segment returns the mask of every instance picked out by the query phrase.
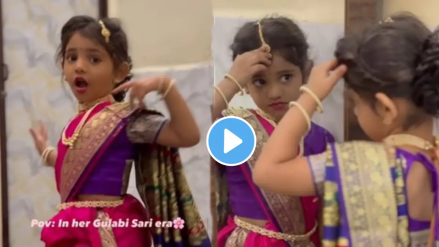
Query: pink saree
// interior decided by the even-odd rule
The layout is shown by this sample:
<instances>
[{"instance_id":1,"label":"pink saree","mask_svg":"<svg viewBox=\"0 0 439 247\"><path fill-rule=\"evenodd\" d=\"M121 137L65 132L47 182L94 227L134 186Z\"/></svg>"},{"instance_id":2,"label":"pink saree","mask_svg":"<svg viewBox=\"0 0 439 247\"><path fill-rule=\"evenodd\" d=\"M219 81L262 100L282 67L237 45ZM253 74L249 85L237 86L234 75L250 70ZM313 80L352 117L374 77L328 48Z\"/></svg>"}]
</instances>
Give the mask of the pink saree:
<instances>
[{"instance_id":1,"label":"pink saree","mask_svg":"<svg viewBox=\"0 0 439 247\"><path fill-rule=\"evenodd\" d=\"M135 166L137 190L146 208L134 197L126 194L126 189L131 166L125 166L125 172L119 176L124 177L121 192L117 195L123 195L123 202L116 207L95 208L91 207L69 207L62 210L50 220L54 225L43 229L41 239L47 247L143 247L158 246L187 247L211 247L210 241L185 176L179 154L177 149L141 141L133 143L131 139L127 138L127 142L121 144L117 138L123 135L127 135L128 124L138 120L145 121L142 117L161 114L150 110L132 111L127 103L109 103L102 103L95 108L81 131L81 135L73 149L68 149L60 142L58 146L58 154L55 172L57 187L60 194L62 203L74 202L86 182L105 155L110 156L112 160L116 160L117 156L110 151L113 144L118 148L122 145L132 151ZM66 135L71 136L83 115L79 115L67 126ZM183 228L175 226L174 220L179 218L184 224ZM173 226L156 226L159 221L174 224ZM133 221L147 223L143 226L139 224L133 225ZM136 134L138 138L142 139L143 132ZM148 127L148 123L140 122ZM124 158L121 162L128 161Z\"/></svg>"},{"instance_id":2,"label":"pink saree","mask_svg":"<svg viewBox=\"0 0 439 247\"><path fill-rule=\"evenodd\" d=\"M98 208L86 207L80 208L70 207L61 211L52 218L53 227L45 227L40 236L46 247L103 247L108 246L129 247L138 247L151 246L151 236L149 228L142 227L138 228L128 227L122 224L118 227L114 227L113 222L132 222L134 219L144 221L148 220L145 208L137 199L130 195L125 195L122 205L111 208ZM55 167L56 186L61 197L61 202L67 202L74 201L82 185L98 162L101 155L123 128L118 119L109 114L98 114L112 103L106 102L97 106L86 121L94 124L86 124L81 132L83 136L77 142L74 149L69 149L59 141L58 146L58 155ZM81 120L84 114L78 114L66 128L66 136L71 136ZM107 222L111 222L112 228Z\"/></svg>"},{"instance_id":3,"label":"pink saree","mask_svg":"<svg viewBox=\"0 0 439 247\"><path fill-rule=\"evenodd\" d=\"M242 173L251 189L253 196L263 210L268 222L264 228L268 230L296 235L301 235L311 231L315 226L317 221L319 209L319 204L315 197L297 197L285 196L266 192L258 188L252 181L252 169L261 151L263 146L274 129L274 126L266 119L255 111L243 109L235 109L231 108L223 112L224 116L235 116L243 118L252 126L256 133L258 139L256 149L252 157L245 163L240 165ZM213 198L212 201L216 206L213 210L213 217L217 224L214 228L218 228L217 242L219 247L223 247L235 236L234 231L239 231L233 219L233 214L230 207L228 197L228 188L225 171L226 168L214 163L212 167L213 190L211 194ZM246 233L244 247L264 247L271 246L275 247L296 246L310 246L309 240L292 243L267 237L253 232ZM305 145L305 153L313 152L309 146L315 145L315 142L319 142L323 150L314 150L317 152L323 152L326 146L326 136L318 135L314 134L309 138L308 145ZM309 238L316 247L321 246L317 231Z\"/></svg>"}]
</instances>

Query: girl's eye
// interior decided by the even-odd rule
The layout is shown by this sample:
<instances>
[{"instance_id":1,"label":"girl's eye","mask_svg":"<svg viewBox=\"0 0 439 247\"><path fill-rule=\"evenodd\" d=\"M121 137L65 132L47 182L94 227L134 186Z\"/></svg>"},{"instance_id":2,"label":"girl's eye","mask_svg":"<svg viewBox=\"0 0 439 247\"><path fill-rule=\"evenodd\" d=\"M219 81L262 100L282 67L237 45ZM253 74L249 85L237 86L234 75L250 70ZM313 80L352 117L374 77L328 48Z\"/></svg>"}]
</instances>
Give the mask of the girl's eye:
<instances>
[{"instance_id":1,"label":"girl's eye","mask_svg":"<svg viewBox=\"0 0 439 247\"><path fill-rule=\"evenodd\" d=\"M265 81L261 79L257 79L259 80L256 80L253 82L255 86L261 86L265 84Z\"/></svg>"},{"instance_id":2,"label":"girl's eye","mask_svg":"<svg viewBox=\"0 0 439 247\"><path fill-rule=\"evenodd\" d=\"M281 77L281 82L286 82L290 81L293 76L294 75L288 74L284 75Z\"/></svg>"},{"instance_id":3,"label":"girl's eye","mask_svg":"<svg viewBox=\"0 0 439 247\"><path fill-rule=\"evenodd\" d=\"M96 63L100 62L100 59L98 58L93 57L89 60L93 63Z\"/></svg>"},{"instance_id":4,"label":"girl's eye","mask_svg":"<svg viewBox=\"0 0 439 247\"><path fill-rule=\"evenodd\" d=\"M77 58L76 55L67 55L65 59L66 60L69 62L76 61Z\"/></svg>"}]
</instances>

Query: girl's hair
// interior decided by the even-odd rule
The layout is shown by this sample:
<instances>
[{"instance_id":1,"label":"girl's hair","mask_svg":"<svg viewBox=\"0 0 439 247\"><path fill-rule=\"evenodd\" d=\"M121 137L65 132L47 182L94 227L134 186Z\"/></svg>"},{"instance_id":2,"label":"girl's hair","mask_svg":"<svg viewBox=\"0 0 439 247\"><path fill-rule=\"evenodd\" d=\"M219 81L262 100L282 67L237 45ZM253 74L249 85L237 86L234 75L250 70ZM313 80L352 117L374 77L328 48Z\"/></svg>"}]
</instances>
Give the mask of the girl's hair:
<instances>
[{"instance_id":1,"label":"girl's hair","mask_svg":"<svg viewBox=\"0 0 439 247\"><path fill-rule=\"evenodd\" d=\"M262 35L265 41L271 48L271 52L278 52L287 61L297 66L303 71L307 65L308 61L308 51L309 47L304 34L297 24L289 18L278 16L280 17L267 17L259 20L259 22L262 27ZM258 21L245 23L241 28L240 28L235 36L231 47L233 61L239 55L259 48L263 45L259 33L259 28Z\"/></svg>"},{"instance_id":2,"label":"girl's hair","mask_svg":"<svg viewBox=\"0 0 439 247\"><path fill-rule=\"evenodd\" d=\"M375 104L375 93L381 92L392 98L404 98L410 100L420 110L415 110L410 113L403 127L407 128L422 121L421 114L439 115L439 30L433 33L416 17L410 13L399 13L392 16L385 21L359 34L343 38L338 41L335 55L339 62L347 66L348 70L344 77L347 86L355 91L363 98Z\"/></svg>"},{"instance_id":3,"label":"girl's hair","mask_svg":"<svg viewBox=\"0 0 439 247\"><path fill-rule=\"evenodd\" d=\"M63 27L61 31L61 43L58 49L57 55L57 59L63 63L63 59L65 55L66 47L72 36L78 32L82 35L100 44L110 55L116 68L125 62L129 64L129 69L131 72L132 66L132 61L128 53L128 44L127 37L118 20L111 18L107 18L101 19L107 29L110 31L111 35L108 44L105 39L101 34L102 28L98 20L94 19L93 17L81 15L72 17ZM122 91L113 95L116 101L120 102L124 100L126 91ZM132 79L132 74L129 73L125 79L115 85L116 87Z\"/></svg>"}]
</instances>

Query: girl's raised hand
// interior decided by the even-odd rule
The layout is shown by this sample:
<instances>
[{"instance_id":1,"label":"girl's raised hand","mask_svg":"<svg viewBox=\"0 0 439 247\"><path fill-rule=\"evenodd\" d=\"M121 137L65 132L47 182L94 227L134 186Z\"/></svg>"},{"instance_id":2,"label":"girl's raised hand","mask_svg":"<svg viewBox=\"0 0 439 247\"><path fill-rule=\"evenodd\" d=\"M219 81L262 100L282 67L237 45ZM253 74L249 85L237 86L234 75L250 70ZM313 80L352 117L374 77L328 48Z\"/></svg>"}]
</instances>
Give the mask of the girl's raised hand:
<instances>
[{"instance_id":1,"label":"girl's raised hand","mask_svg":"<svg viewBox=\"0 0 439 247\"><path fill-rule=\"evenodd\" d=\"M166 89L169 85L170 79L166 77L162 76L156 76L158 77L153 77L136 80L125 83L113 90L113 93L116 93L127 90L130 90L129 98L131 107L136 108L144 109L146 107L143 99L148 93L162 89Z\"/></svg>"},{"instance_id":2,"label":"girl's raised hand","mask_svg":"<svg viewBox=\"0 0 439 247\"><path fill-rule=\"evenodd\" d=\"M340 65L336 59L332 59L320 65L314 67L311 72L307 85L308 88L313 91L320 100L324 100L329 94L338 81L343 77L347 70L347 68L344 64Z\"/></svg>"},{"instance_id":3,"label":"girl's raised hand","mask_svg":"<svg viewBox=\"0 0 439 247\"><path fill-rule=\"evenodd\" d=\"M28 129L31 135L33 138L34 144L39 153L42 154L42 152L46 149L47 145L48 137L47 130L43 123L40 120L35 128Z\"/></svg>"}]
</instances>

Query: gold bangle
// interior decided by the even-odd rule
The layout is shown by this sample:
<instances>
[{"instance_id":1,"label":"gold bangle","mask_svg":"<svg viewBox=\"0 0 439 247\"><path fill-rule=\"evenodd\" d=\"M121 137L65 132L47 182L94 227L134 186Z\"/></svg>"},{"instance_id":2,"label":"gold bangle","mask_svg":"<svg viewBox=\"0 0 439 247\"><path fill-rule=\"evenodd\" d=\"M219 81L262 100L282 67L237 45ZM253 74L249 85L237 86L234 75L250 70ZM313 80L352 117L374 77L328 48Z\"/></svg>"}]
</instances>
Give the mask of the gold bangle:
<instances>
[{"instance_id":1,"label":"gold bangle","mask_svg":"<svg viewBox=\"0 0 439 247\"><path fill-rule=\"evenodd\" d=\"M305 86L301 86L300 89L301 92L305 92L307 93L314 99L318 106L317 107L316 111L319 113L323 113L324 111L323 106L321 101L315 94L312 90Z\"/></svg>"},{"instance_id":2,"label":"gold bangle","mask_svg":"<svg viewBox=\"0 0 439 247\"><path fill-rule=\"evenodd\" d=\"M168 87L164 93L162 95L161 99L164 99L169 93L173 87L175 82L175 80L171 80L171 81L168 86Z\"/></svg>"},{"instance_id":3,"label":"gold bangle","mask_svg":"<svg viewBox=\"0 0 439 247\"><path fill-rule=\"evenodd\" d=\"M226 105L226 108L229 108L228 102L226 97L219 87L218 86L214 86L214 93L215 91L218 92L223 99ZM215 103L215 100L214 101Z\"/></svg>"},{"instance_id":4,"label":"gold bangle","mask_svg":"<svg viewBox=\"0 0 439 247\"><path fill-rule=\"evenodd\" d=\"M50 146L48 147L43 151L41 157L42 155L42 161L47 164L47 160L49 156L52 151L55 151L55 148Z\"/></svg>"},{"instance_id":5,"label":"gold bangle","mask_svg":"<svg viewBox=\"0 0 439 247\"><path fill-rule=\"evenodd\" d=\"M303 106L298 103L294 101L293 101L289 103L289 107L296 106L302 113L306 121L308 126L308 131L307 131L308 133L311 129L311 120L308 114L304 108L303 107Z\"/></svg>"},{"instance_id":6,"label":"gold bangle","mask_svg":"<svg viewBox=\"0 0 439 247\"><path fill-rule=\"evenodd\" d=\"M237 94L241 96L244 95L244 90L243 88L236 79L229 74L226 74L225 77L227 79L235 84L236 84L240 91L240 92Z\"/></svg>"}]
</instances>

